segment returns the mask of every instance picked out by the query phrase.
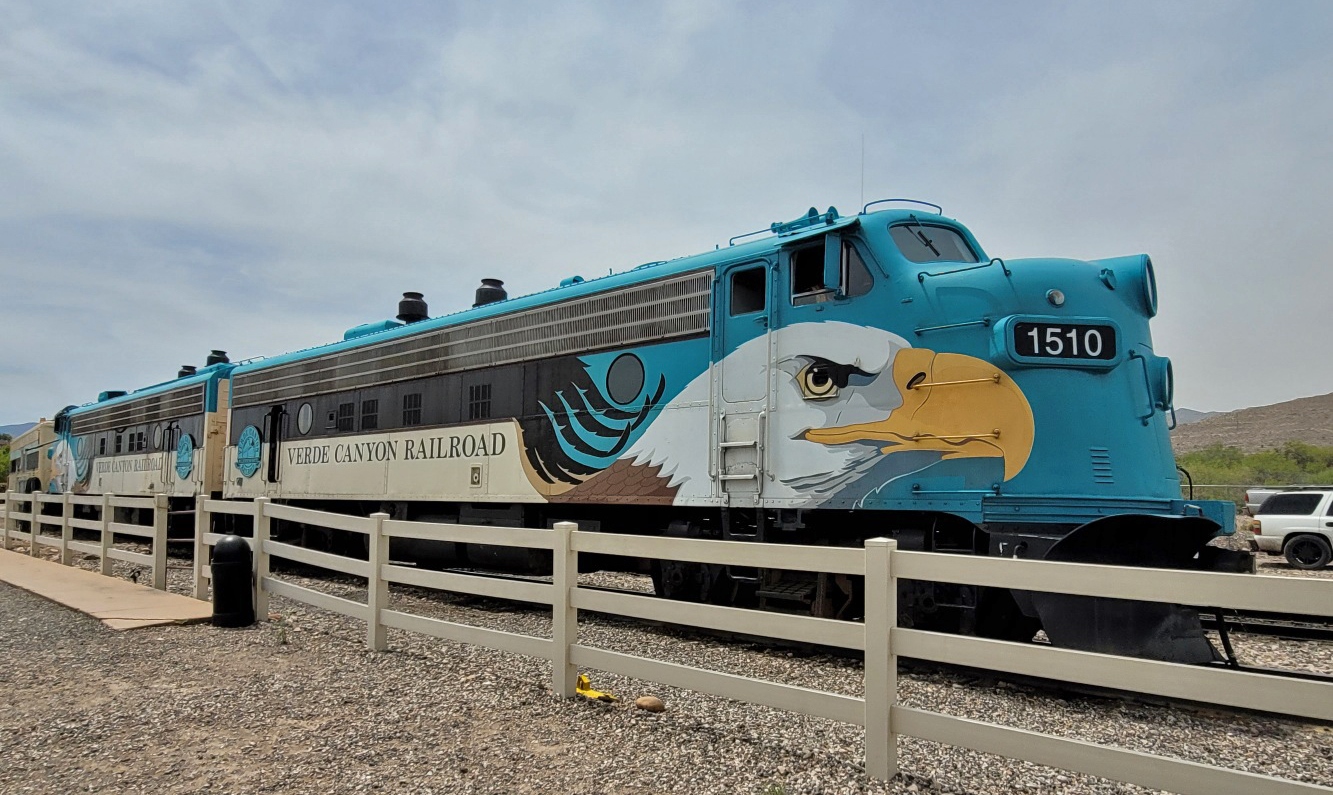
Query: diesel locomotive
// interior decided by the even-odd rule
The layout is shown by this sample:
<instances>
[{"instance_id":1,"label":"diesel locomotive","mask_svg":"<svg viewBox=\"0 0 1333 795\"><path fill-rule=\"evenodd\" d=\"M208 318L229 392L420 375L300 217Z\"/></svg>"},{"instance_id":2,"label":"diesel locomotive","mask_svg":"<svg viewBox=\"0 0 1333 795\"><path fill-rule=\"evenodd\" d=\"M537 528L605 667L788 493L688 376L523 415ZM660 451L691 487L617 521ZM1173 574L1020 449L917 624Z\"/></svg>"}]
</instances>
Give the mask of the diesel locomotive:
<instances>
[{"instance_id":1,"label":"diesel locomotive","mask_svg":"<svg viewBox=\"0 0 1333 795\"><path fill-rule=\"evenodd\" d=\"M1234 529L1231 503L1183 499L1167 433L1174 417L1172 364L1154 350L1149 329L1158 301L1153 265L1145 254L1098 260L990 258L969 229L929 203L885 199L846 217L831 208L737 237L716 250L587 280L574 276L545 292L509 299L498 280L485 280L471 309L431 319L421 294L406 293L397 318L359 325L330 345L234 365L221 362L163 385L60 414L62 488L118 491L128 487L273 500L344 512L386 511L397 518L533 527L574 520L582 529L780 543L858 545L870 537L893 536L907 549L1179 568L1246 570L1249 558L1207 544ZM1057 645L1187 662L1215 659L1193 609L909 581L899 598L903 624L1027 640L1040 628ZM860 608L860 583L828 574L651 561L654 582L661 596L855 618ZM419 543L392 552L428 565L531 571L550 562L494 547ZM124 433L138 456L160 458L142 474L124 457Z\"/></svg>"}]
</instances>

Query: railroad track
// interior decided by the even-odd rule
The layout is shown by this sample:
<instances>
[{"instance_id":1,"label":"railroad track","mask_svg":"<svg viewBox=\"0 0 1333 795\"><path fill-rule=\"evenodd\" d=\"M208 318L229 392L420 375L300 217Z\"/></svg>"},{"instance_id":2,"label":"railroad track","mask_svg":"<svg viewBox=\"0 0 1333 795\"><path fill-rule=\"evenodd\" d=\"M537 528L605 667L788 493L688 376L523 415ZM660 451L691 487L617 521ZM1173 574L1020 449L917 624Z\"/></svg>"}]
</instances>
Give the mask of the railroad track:
<instances>
[{"instance_id":1,"label":"railroad track","mask_svg":"<svg viewBox=\"0 0 1333 795\"><path fill-rule=\"evenodd\" d=\"M1333 642L1333 624L1328 618L1277 613L1225 611L1221 614L1222 622L1217 613L1203 612L1200 616L1205 630L1221 631L1223 622L1227 632L1264 635L1296 640L1313 640Z\"/></svg>"}]
</instances>

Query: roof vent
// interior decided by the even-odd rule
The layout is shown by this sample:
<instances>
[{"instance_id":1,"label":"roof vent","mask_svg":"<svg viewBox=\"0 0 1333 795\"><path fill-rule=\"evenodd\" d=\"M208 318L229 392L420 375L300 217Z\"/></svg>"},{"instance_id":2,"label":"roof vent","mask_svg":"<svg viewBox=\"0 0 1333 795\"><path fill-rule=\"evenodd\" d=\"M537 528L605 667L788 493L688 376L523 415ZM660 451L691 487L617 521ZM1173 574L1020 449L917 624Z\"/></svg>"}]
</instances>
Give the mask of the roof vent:
<instances>
[{"instance_id":1,"label":"roof vent","mask_svg":"<svg viewBox=\"0 0 1333 795\"><path fill-rule=\"evenodd\" d=\"M217 364L226 364L231 362L224 351L214 349L207 358L205 366L211 366Z\"/></svg>"},{"instance_id":2,"label":"roof vent","mask_svg":"<svg viewBox=\"0 0 1333 795\"><path fill-rule=\"evenodd\" d=\"M108 390L99 393L98 400L97 402L103 402L126 395L128 393L123 390Z\"/></svg>"},{"instance_id":3,"label":"roof vent","mask_svg":"<svg viewBox=\"0 0 1333 795\"><path fill-rule=\"evenodd\" d=\"M349 340L367 336L396 328L402 327L404 324L394 320L383 320L357 326L347 330L344 335L344 340Z\"/></svg>"},{"instance_id":4,"label":"roof vent","mask_svg":"<svg viewBox=\"0 0 1333 795\"><path fill-rule=\"evenodd\" d=\"M507 300L507 293L503 287L503 283L500 279L483 278L481 286L476 289L476 300L473 306L474 308L496 302Z\"/></svg>"},{"instance_id":5,"label":"roof vent","mask_svg":"<svg viewBox=\"0 0 1333 795\"><path fill-rule=\"evenodd\" d=\"M198 372L196 367L192 365L182 365L177 375L177 378L183 378L194 375Z\"/></svg>"},{"instance_id":6,"label":"roof vent","mask_svg":"<svg viewBox=\"0 0 1333 795\"><path fill-rule=\"evenodd\" d=\"M427 303L423 300L423 294L419 292L403 292L403 298L399 301L397 319L408 324L429 319Z\"/></svg>"}]
</instances>

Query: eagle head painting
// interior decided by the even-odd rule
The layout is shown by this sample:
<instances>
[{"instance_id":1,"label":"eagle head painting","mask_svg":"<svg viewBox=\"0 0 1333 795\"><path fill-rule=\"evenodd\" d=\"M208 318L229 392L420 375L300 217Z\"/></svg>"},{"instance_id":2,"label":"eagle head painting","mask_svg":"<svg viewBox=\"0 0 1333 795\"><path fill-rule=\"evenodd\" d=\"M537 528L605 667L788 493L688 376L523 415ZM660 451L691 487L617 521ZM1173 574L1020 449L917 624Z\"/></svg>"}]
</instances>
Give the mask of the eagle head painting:
<instances>
[{"instance_id":1,"label":"eagle head painting","mask_svg":"<svg viewBox=\"0 0 1333 795\"><path fill-rule=\"evenodd\" d=\"M1017 475L1028 459L1034 439L1033 415L1025 396L1012 379L995 365L975 357L911 347L904 338L878 328L828 321L792 324L746 342L672 393L666 375L655 375L636 359L629 383L639 385L639 393L626 404L614 396L625 353L608 363L584 361L588 382L563 390L545 408L549 427L540 437L557 441L534 447L527 432L529 477L552 501L706 504L720 491L710 474L718 456L714 403L731 413L759 408L725 405L721 380L749 380L751 394L768 394L761 495L790 506L856 507L910 475L941 477L954 488L986 488ZM627 394L621 374L619 392Z\"/></svg>"}]
</instances>

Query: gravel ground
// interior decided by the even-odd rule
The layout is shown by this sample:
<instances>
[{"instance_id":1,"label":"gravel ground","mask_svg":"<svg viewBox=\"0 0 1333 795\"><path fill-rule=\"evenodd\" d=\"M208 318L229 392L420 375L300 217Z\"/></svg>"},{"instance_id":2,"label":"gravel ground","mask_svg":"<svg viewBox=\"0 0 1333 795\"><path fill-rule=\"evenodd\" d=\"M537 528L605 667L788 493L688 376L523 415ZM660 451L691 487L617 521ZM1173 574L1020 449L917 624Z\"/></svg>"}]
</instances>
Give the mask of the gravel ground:
<instances>
[{"instance_id":1,"label":"gravel ground","mask_svg":"<svg viewBox=\"0 0 1333 795\"><path fill-rule=\"evenodd\" d=\"M283 599L271 600L275 621L238 631L202 625L120 631L0 584L0 664L9 684L0 715L0 792L255 792L668 793L1140 793L1148 790L907 738L898 741L903 775L889 783L866 780L861 768L863 731L853 727L592 671L593 686L622 696L620 704L560 700L549 692L549 663L391 630L387 654L364 650L364 624ZM1333 734L1324 726L1251 715L1240 716L1091 698L1058 698L991 678L911 673L900 677L900 696L906 705L1333 787ZM677 662L854 695L862 693L860 660L753 647L594 616L581 616L581 643ZM485 600L404 589L393 593L394 609L549 638L549 612ZM1294 666L1333 672L1333 645L1236 636L1241 655L1272 654ZM293 570L282 579L364 601L364 585L353 578L313 580ZM172 556L171 591L189 593L188 560ZM635 696L652 693L667 702L667 712L652 715L629 706ZM127 577L133 568L117 563L116 574ZM642 579L610 578L642 588Z\"/></svg>"}]
</instances>

